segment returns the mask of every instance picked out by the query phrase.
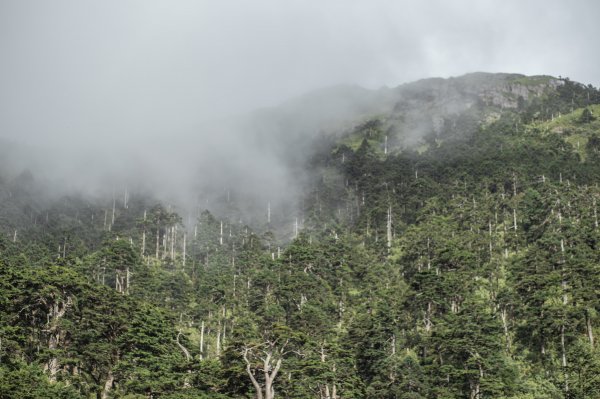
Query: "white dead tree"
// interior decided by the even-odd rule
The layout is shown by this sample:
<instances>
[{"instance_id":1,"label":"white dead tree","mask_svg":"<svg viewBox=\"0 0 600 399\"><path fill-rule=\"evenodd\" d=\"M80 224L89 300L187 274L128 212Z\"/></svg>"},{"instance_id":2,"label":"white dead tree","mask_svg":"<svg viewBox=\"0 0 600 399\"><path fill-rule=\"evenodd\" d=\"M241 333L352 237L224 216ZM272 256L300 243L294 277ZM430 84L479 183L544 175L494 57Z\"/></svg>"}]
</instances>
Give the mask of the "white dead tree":
<instances>
[{"instance_id":1,"label":"white dead tree","mask_svg":"<svg viewBox=\"0 0 600 399\"><path fill-rule=\"evenodd\" d=\"M201 322L200 339L200 358L202 361L204 354L204 342L205 326L205 322L203 321Z\"/></svg>"},{"instance_id":2,"label":"white dead tree","mask_svg":"<svg viewBox=\"0 0 600 399\"><path fill-rule=\"evenodd\" d=\"M177 225L176 225L172 227L171 228L171 234L170 241L171 247L170 251L171 255L171 259L174 260L175 258L175 246L177 234Z\"/></svg>"},{"instance_id":3,"label":"white dead tree","mask_svg":"<svg viewBox=\"0 0 600 399\"><path fill-rule=\"evenodd\" d=\"M109 231L111 231L115 221L116 204L116 200L115 195L113 190L113 200L112 211L111 222L109 226Z\"/></svg>"},{"instance_id":4,"label":"white dead tree","mask_svg":"<svg viewBox=\"0 0 600 399\"><path fill-rule=\"evenodd\" d=\"M143 256L145 255L146 239L146 226L147 212L148 211L144 210L143 223L142 241L142 245L141 254Z\"/></svg>"},{"instance_id":5,"label":"white dead tree","mask_svg":"<svg viewBox=\"0 0 600 399\"><path fill-rule=\"evenodd\" d=\"M187 237L187 233L184 233L183 240L183 249L182 262L182 266L185 267L186 265L186 255Z\"/></svg>"},{"instance_id":6,"label":"white dead tree","mask_svg":"<svg viewBox=\"0 0 600 399\"><path fill-rule=\"evenodd\" d=\"M179 339L183 332L179 331L177 336L176 339L176 343L177 345L183 353L187 361L189 361L193 358L192 357L188 349L182 344L181 343Z\"/></svg>"},{"instance_id":7,"label":"white dead tree","mask_svg":"<svg viewBox=\"0 0 600 399\"><path fill-rule=\"evenodd\" d=\"M391 205L389 208L388 206L387 219L386 231L387 235L387 250L388 254L389 254L391 250L392 234L392 216Z\"/></svg>"},{"instance_id":8,"label":"white dead tree","mask_svg":"<svg viewBox=\"0 0 600 399\"><path fill-rule=\"evenodd\" d=\"M598 229L599 225L598 221L597 208L596 203L596 199L594 199L593 202L593 207L594 223L595 229Z\"/></svg>"},{"instance_id":9,"label":"white dead tree","mask_svg":"<svg viewBox=\"0 0 600 399\"><path fill-rule=\"evenodd\" d=\"M331 389L330 384L328 381L324 384L320 384L317 386L319 395L321 399L338 399L337 391L337 387L335 381L331 381ZM327 363L327 356L326 351L324 345L324 341L319 349L320 360L323 364ZM336 372L335 362L331 368L331 371L335 374Z\"/></svg>"},{"instance_id":10,"label":"white dead tree","mask_svg":"<svg viewBox=\"0 0 600 399\"><path fill-rule=\"evenodd\" d=\"M125 189L123 199L123 207L124 209L128 209L129 195L129 193L127 187L125 187Z\"/></svg>"},{"instance_id":11,"label":"white dead tree","mask_svg":"<svg viewBox=\"0 0 600 399\"><path fill-rule=\"evenodd\" d=\"M158 259L159 257L160 238L160 229L157 225L156 234L156 239L155 254L155 258Z\"/></svg>"},{"instance_id":12,"label":"white dead tree","mask_svg":"<svg viewBox=\"0 0 600 399\"><path fill-rule=\"evenodd\" d=\"M60 322L68 310L72 307L73 303L72 298L69 296L64 299L58 298L54 300L47 301L46 299L41 299L40 302L48 307L47 316L47 322L43 330L43 331L48 337L48 349L55 350L59 348L62 340L64 331L60 328ZM50 381L55 382L60 366L58 358L53 355L44 366L44 370L48 372Z\"/></svg>"},{"instance_id":13,"label":"white dead tree","mask_svg":"<svg viewBox=\"0 0 600 399\"><path fill-rule=\"evenodd\" d=\"M275 391L273 385L282 364L284 356L291 352L286 350L289 340L287 340L279 346L277 341L268 341L256 346L244 346L242 349L242 356L246 365L246 371L256 391L256 399L273 399L275 396ZM259 376L262 372L262 378Z\"/></svg>"}]
</instances>

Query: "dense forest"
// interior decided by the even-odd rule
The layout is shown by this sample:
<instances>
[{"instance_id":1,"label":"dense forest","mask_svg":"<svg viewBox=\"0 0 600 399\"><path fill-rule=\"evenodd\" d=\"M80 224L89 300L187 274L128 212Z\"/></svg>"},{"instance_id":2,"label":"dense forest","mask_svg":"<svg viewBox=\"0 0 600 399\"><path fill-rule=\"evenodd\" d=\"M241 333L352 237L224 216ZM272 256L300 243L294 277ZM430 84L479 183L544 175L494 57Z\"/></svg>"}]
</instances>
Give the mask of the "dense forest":
<instances>
[{"instance_id":1,"label":"dense forest","mask_svg":"<svg viewBox=\"0 0 600 399\"><path fill-rule=\"evenodd\" d=\"M221 193L219 211L195 207L193 215L148 193L117 191L109 199L70 195L44 200L44 186L28 170L0 180L0 398L320 398L473 398L600 398L600 352L597 335L600 330L600 187L600 91L563 78L483 75L471 75L469 85L453 89L477 99L461 107L445 103L449 85L463 85L461 80L428 80L400 87L404 99L345 128L311 138L311 153L301 164L308 177L299 206L283 225L272 220L270 203L258 223L245 222L234 197Z\"/></svg>"}]
</instances>

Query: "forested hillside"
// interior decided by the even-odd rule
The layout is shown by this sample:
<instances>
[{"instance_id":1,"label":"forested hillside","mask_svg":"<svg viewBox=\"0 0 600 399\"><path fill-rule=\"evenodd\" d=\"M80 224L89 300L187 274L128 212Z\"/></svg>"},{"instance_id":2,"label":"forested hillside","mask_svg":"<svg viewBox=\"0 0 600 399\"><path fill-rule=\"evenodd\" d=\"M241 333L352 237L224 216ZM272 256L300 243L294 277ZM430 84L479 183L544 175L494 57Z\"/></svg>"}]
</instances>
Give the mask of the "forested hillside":
<instances>
[{"instance_id":1,"label":"forested hillside","mask_svg":"<svg viewBox=\"0 0 600 399\"><path fill-rule=\"evenodd\" d=\"M0 177L0 398L405 398L537 398L600 398L600 227L600 91L566 79L498 74L474 74L459 78L426 80L368 94L353 90L353 96L365 96L354 120L332 122L325 133L306 132L305 157L293 157L293 167L303 173L298 209L272 214L271 203L265 204L264 215L244 215L242 196L223 191L214 195L218 204L207 211L201 202L192 211L147 192L115 190L110 197L44 194L48 187L29 171ZM276 121L262 137L265 141L286 136ZM301 119L287 107L278 121ZM291 147L301 138L299 129L289 143Z\"/></svg>"}]
</instances>

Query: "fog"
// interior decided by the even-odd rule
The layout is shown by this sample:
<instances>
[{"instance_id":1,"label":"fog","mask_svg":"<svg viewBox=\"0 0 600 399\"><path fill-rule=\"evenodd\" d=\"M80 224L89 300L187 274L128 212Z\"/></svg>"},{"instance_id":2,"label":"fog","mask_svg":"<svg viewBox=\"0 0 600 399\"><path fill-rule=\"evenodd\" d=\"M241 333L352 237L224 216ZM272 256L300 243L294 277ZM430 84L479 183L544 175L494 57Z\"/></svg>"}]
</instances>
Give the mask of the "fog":
<instances>
[{"instance_id":1,"label":"fog","mask_svg":"<svg viewBox=\"0 0 600 399\"><path fill-rule=\"evenodd\" d=\"M599 28L600 3L593 1L427 1L218 1L54 1L6 0L0 3L0 138L19 145L20 150L1 152L3 168L27 168L58 186L89 191L136 184L187 204L198 201L203 190L238 190L260 202L289 203L296 199L303 180L297 169L311 148L311 138L359 119L375 108L376 90L431 76L449 77L475 71L560 75L597 86L600 81L600 55L595 49Z\"/></svg>"}]
</instances>

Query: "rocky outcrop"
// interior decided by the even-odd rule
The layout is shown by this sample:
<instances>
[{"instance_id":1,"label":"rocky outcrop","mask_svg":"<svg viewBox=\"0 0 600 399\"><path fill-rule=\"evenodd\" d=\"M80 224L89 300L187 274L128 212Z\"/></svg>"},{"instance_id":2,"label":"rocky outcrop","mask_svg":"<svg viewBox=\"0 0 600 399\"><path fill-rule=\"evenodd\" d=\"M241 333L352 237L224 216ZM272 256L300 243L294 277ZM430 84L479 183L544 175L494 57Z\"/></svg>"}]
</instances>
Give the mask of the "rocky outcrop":
<instances>
[{"instance_id":1,"label":"rocky outcrop","mask_svg":"<svg viewBox=\"0 0 600 399\"><path fill-rule=\"evenodd\" d=\"M564 84L562 80L548 76L529 76L513 74L472 73L460 77L444 79L438 78L427 79L399 86L394 90L393 105L390 113L382 113L388 115L387 121L395 127L399 144L406 146L411 146L420 143L424 137L434 135L441 139L467 134L482 123L489 123L497 119L502 109L515 109L524 106L534 98L545 94Z\"/></svg>"}]
</instances>

